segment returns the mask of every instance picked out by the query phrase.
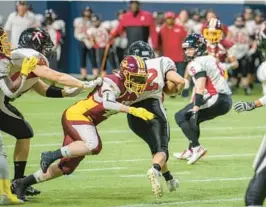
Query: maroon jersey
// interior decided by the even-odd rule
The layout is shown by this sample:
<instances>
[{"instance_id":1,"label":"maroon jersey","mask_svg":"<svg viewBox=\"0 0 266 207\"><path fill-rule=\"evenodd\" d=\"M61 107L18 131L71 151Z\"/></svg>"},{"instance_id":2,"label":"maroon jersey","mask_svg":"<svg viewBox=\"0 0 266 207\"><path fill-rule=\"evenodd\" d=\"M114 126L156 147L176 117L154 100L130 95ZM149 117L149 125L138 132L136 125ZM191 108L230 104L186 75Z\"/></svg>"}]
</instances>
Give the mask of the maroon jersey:
<instances>
[{"instance_id":1,"label":"maroon jersey","mask_svg":"<svg viewBox=\"0 0 266 207\"><path fill-rule=\"evenodd\" d=\"M232 41L225 39L224 39L217 44L207 44L207 48L208 54L214 56L220 62L226 62L226 59L232 55L229 50L229 49L233 47L234 43Z\"/></svg>"},{"instance_id":2,"label":"maroon jersey","mask_svg":"<svg viewBox=\"0 0 266 207\"><path fill-rule=\"evenodd\" d=\"M105 76L103 82L102 86L97 87L94 91L89 94L87 98L78 102L69 108L67 110L67 117L73 120L77 120L81 117L86 117L94 123L94 125L97 125L108 118L112 115L118 113L117 111L106 110L103 105L103 101L102 94L105 90L111 91L114 95L116 97L116 101L125 105L130 105L136 101L137 97L135 93L131 93L127 91L121 78L118 74L114 74Z\"/></svg>"}]
</instances>

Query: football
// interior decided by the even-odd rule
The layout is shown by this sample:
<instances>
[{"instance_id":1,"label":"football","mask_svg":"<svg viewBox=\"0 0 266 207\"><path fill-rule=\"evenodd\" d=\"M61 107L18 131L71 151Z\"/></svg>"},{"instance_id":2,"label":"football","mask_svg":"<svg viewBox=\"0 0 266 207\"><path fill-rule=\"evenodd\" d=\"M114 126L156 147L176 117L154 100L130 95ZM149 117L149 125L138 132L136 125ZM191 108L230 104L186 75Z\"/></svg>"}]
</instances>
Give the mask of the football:
<instances>
[{"instance_id":1,"label":"football","mask_svg":"<svg viewBox=\"0 0 266 207\"><path fill-rule=\"evenodd\" d=\"M167 95L176 95L178 92L178 86L173 82L168 80L165 85L163 89L163 92Z\"/></svg>"}]
</instances>

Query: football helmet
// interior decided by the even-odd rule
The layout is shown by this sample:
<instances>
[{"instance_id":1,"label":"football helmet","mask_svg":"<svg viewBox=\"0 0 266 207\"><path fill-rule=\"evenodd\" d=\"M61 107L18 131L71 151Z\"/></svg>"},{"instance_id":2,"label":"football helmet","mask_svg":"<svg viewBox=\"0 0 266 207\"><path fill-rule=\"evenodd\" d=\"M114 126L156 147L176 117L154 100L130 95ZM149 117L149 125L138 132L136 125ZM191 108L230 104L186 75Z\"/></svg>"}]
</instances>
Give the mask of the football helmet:
<instances>
[{"instance_id":1,"label":"football helmet","mask_svg":"<svg viewBox=\"0 0 266 207\"><path fill-rule=\"evenodd\" d=\"M155 58L155 54L153 50L146 42L142 41L138 41L134 42L129 46L128 51L128 55L135 55L140 57L144 59L144 60L148 59L152 59Z\"/></svg>"},{"instance_id":2,"label":"football helmet","mask_svg":"<svg viewBox=\"0 0 266 207\"><path fill-rule=\"evenodd\" d=\"M41 53L49 59L51 59L52 58L54 54L54 49L53 51L54 46L53 42L51 40L49 33L43 29L37 28L30 28L23 31L19 38L18 47L21 48L30 48L35 50Z\"/></svg>"},{"instance_id":3,"label":"football helmet","mask_svg":"<svg viewBox=\"0 0 266 207\"><path fill-rule=\"evenodd\" d=\"M222 25L219 19L215 18L211 18L206 28L204 28L203 33L204 38L209 42L213 44L215 43L219 43L222 40L223 36Z\"/></svg>"},{"instance_id":4,"label":"football helmet","mask_svg":"<svg viewBox=\"0 0 266 207\"><path fill-rule=\"evenodd\" d=\"M184 41L182 45L183 50L184 48L185 56L186 60L189 61L195 58L195 57L205 55L206 53L207 46L206 45L206 41L202 35L201 34L193 33L189 35L188 35ZM188 49L189 48L194 48L196 49L193 55L191 56L186 54L186 49Z\"/></svg>"},{"instance_id":5,"label":"football helmet","mask_svg":"<svg viewBox=\"0 0 266 207\"><path fill-rule=\"evenodd\" d=\"M7 34L1 26L0 28L0 53L4 54L5 56L9 57L11 52L11 45L9 41L8 40L8 36Z\"/></svg>"},{"instance_id":6,"label":"football helmet","mask_svg":"<svg viewBox=\"0 0 266 207\"><path fill-rule=\"evenodd\" d=\"M134 93L138 95L144 92L146 85L147 78L148 76L146 64L142 58L138 56L134 56L130 55L131 56L127 56L121 61L120 68L120 75L124 81L125 88L129 91Z\"/></svg>"}]
</instances>

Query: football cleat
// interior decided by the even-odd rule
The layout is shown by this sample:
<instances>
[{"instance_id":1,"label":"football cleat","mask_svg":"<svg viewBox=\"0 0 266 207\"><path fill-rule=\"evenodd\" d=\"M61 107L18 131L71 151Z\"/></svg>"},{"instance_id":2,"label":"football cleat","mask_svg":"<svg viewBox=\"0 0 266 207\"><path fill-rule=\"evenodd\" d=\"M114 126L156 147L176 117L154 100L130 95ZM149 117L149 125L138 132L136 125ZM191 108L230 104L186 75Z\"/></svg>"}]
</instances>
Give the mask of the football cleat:
<instances>
[{"instance_id":1,"label":"football cleat","mask_svg":"<svg viewBox=\"0 0 266 207\"><path fill-rule=\"evenodd\" d=\"M153 167L148 170L147 175L148 179L151 181L152 189L153 194L157 197L162 197L163 191L162 192L161 179L161 173Z\"/></svg>"},{"instance_id":2,"label":"football cleat","mask_svg":"<svg viewBox=\"0 0 266 207\"><path fill-rule=\"evenodd\" d=\"M12 194L11 189L11 185L10 180L6 179L1 179L0 182L0 205L11 205L22 204L23 202L23 200L18 199L16 195Z\"/></svg>"},{"instance_id":3,"label":"football cleat","mask_svg":"<svg viewBox=\"0 0 266 207\"><path fill-rule=\"evenodd\" d=\"M28 196L35 196L40 194L41 193L40 191L36 189L31 186L29 186L26 188L25 195ZM12 193L15 193L16 183L14 179L12 182L11 189Z\"/></svg>"},{"instance_id":4,"label":"football cleat","mask_svg":"<svg viewBox=\"0 0 266 207\"><path fill-rule=\"evenodd\" d=\"M41 152L41 157L40 166L44 174L45 172L46 174L48 167L49 169L49 167L54 161L52 157L52 152L43 152L42 154Z\"/></svg>"},{"instance_id":5,"label":"football cleat","mask_svg":"<svg viewBox=\"0 0 266 207\"><path fill-rule=\"evenodd\" d=\"M187 163L188 164L194 164L203 156L207 153L207 152L208 151L201 146L197 146L199 147L192 148L192 152L193 152L191 157L189 159Z\"/></svg>"},{"instance_id":6,"label":"football cleat","mask_svg":"<svg viewBox=\"0 0 266 207\"><path fill-rule=\"evenodd\" d=\"M171 192L176 191L176 190L179 186L179 184L178 179L177 181L174 177L173 179L166 181L166 185L170 193Z\"/></svg>"},{"instance_id":7,"label":"football cleat","mask_svg":"<svg viewBox=\"0 0 266 207\"><path fill-rule=\"evenodd\" d=\"M187 149L182 152L180 153L174 153L173 155L176 159L185 160L189 159L192 155L192 150Z\"/></svg>"},{"instance_id":8,"label":"football cleat","mask_svg":"<svg viewBox=\"0 0 266 207\"><path fill-rule=\"evenodd\" d=\"M28 186L27 186L22 183L22 179L16 179L18 180L14 180L12 183L13 190L14 192L17 196L17 198L23 201L27 201L27 200L25 196L26 190Z\"/></svg>"}]
</instances>

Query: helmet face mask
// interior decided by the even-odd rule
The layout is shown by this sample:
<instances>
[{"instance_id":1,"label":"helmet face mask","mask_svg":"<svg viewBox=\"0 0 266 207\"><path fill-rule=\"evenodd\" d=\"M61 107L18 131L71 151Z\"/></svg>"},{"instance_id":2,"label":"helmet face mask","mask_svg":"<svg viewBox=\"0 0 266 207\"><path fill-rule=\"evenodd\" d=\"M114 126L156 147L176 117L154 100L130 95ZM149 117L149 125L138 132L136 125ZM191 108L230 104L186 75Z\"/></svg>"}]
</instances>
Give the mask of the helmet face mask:
<instances>
[{"instance_id":1,"label":"helmet face mask","mask_svg":"<svg viewBox=\"0 0 266 207\"><path fill-rule=\"evenodd\" d=\"M8 57L11 55L11 44L8 40L8 36L6 32L3 32L1 36L0 37L0 47L1 53L2 53Z\"/></svg>"},{"instance_id":2,"label":"helmet face mask","mask_svg":"<svg viewBox=\"0 0 266 207\"><path fill-rule=\"evenodd\" d=\"M127 90L136 94L137 95L139 95L143 93L146 87L147 77L148 77L146 65L143 59L139 57L135 56L126 56L122 61L120 65L120 73L124 80L124 85Z\"/></svg>"},{"instance_id":3,"label":"helmet face mask","mask_svg":"<svg viewBox=\"0 0 266 207\"><path fill-rule=\"evenodd\" d=\"M202 56L206 54L206 49L207 49L206 45L206 41L202 35L194 33L193 33L189 35L188 35L184 41L182 45L183 51L184 49L184 55L187 62L188 60L188 62L192 60L196 57L198 56Z\"/></svg>"}]
</instances>

